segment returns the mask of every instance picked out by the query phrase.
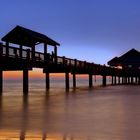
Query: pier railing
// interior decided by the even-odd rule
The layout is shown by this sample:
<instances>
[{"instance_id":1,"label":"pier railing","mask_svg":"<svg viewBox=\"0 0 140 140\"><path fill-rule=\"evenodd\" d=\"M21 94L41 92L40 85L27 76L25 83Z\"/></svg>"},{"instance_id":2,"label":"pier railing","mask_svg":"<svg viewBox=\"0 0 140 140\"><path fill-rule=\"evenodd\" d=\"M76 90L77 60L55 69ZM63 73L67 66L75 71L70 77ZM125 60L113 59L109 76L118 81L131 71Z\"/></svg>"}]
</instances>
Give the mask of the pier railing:
<instances>
[{"instance_id":1,"label":"pier railing","mask_svg":"<svg viewBox=\"0 0 140 140\"><path fill-rule=\"evenodd\" d=\"M30 48L26 49L25 47L23 50L21 46L21 48L4 45L0 43L0 77L2 77L2 71L7 70L22 70L23 72L23 90L24 92L28 92L28 76L29 78L28 72L30 69L31 71L33 67L39 68L43 68L43 71L46 75L46 89L49 89L50 86L49 73L65 73L66 89L69 89L69 74L70 72L73 76L73 87L76 87L76 74L88 74L89 76L89 87L92 87L93 82L92 77L92 75L101 75L103 78L102 83L105 87L106 83L106 76L112 76L112 85L117 83L116 78L117 76L120 84L120 79L122 76L122 84L127 83L131 77L133 83L133 78L134 76L137 82L135 83L140 83L140 70L133 71L131 70L120 69L104 65L102 65L80 60L68 58L64 56L57 56L53 54L38 52L37 51L33 52ZM0 78L0 92L2 92L2 78Z\"/></svg>"},{"instance_id":2,"label":"pier railing","mask_svg":"<svg viewBox=\"0 0 140 140\"><path fill-rule=\"evenodd\" d=\"M20 49L15 47L9 46L8 47L2 44L0 44L0 56L5 56L13 58L28 59L32 60L33 59L32 56L32 51L29 49L22 49L22 52L19 51L21 51ZM63 64L73 66L79 66L84 67L86 65L92 65L92 64L96 65L98 64L90 63L88 62L75 59L74 59L69 58L62 56L63 57L59 56L56 57L51 54L46 54L47 55L49 56L47 58L50 60L47 60L51 62L49 63L53 63L57 62L57 64ZM45 55L44 53L40 52L35 52L35 56L34 60L37 61L39 61L44 62L46 57L45 56ZM22 54L22 57L19 55Z\"/></svg>"},{"instance_id":3,"label":"pier railing","mask_svg":"<svg viewBox=\"0 0 140 140\"><path fill-rule=\"evenodd\" d=\"M64 57L59 56L55 56L52 54L48 54L50 53L45 54L41 52L34 52L35 54L33 59L32 55L32 51L29 49L24 49L20 50L20 48L12 47L13 46L8 46L1 44L0 45L0 57L9 58L18 59L32 61L44 63L47 62L49 64L64 65L62 66L77 68L82 68L93 71L100 74L105 73L108 75L108 74L113 73L116 71L117 71L116 74L121 71L122 70L120 70L103 65L92 63L75 59L68 58L63 56Z\"/></svg>"}]
</instances>

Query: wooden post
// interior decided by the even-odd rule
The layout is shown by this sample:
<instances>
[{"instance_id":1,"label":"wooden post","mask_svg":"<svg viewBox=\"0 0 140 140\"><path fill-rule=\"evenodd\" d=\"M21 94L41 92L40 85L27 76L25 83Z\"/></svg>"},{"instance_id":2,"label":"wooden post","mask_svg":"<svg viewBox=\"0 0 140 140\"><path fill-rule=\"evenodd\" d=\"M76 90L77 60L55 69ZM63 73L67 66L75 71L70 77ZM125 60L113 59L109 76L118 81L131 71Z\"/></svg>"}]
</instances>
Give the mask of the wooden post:
<instances>
[{"instance_id":1,"label":"wooden post","mask_svg":"<svg viewBox=\"0 0 140 140\"><path fill-rule=\"evenodd\" d=\"M103 86L106 86L106 75L103 75L103 81L102 79Z\"/></svg>"},{"instance_id":2,"label":"wooden post","mask_svg":"<svg viewBox=\"0 0 140 140\"><path fill-rule=\"evenodd\" d=\"M92 88L93 84L92 74L89 74L89 87Z\"/></svg>"},{"instance_id":3,"label":"wooden post","mask_svg":"<svg viewBox=\"0 0 140 140\"><path fill-rule=\"evenodd\" d=\"M49 90L50 88L50 81L49 72L44 73L46 74L46 89Z\"/></svg>"},{"instance_id":4,"label":"wooden post","mask_svg":"<svg viewBox=\"0 0 140 140\"><path fill-rule=\"evenodd\" d=\"M51 62L52 62L50 56L50 54L48 53L46 54L44 54L44 61L47 67Z\"/></svg>"},{"instance_id":5,"label":"wooden post","mask_svg":"<svg viewBox=\"0 0 140 140\"><path fill-rule=\"evenodd\" d=\"M127 84L127 77L125 75L124 80L125 78L125 84Z\"/></svg>"},{"instance_id":6,"label":"wooden post","mask_svg":"<svg viewBox=\"0 0 140 140\"><path fill-rule=\"evenodd\" d=\"M77 59L74 59L74 65L76 69L77 66Z\"/></svg>"},{"instance_id":7,"label":"wooden post","mask_svg":"<svg viewBox=\"0 0 140 140\"><path fill-rule=\"evenodd\" d=\"M126 84L126 77L123 77L123 84Z\"/></svg>"},{"instance_id":8,"label":"wooden post","mask_svg":"<svg viewBox=\"0 0 140 140\"><path fill-rule=\"evenodd\" d=\"M136 80L138 85L139 83L139 77L137 75L137 79Z\"/></svg>"},{"instance_id":9,"label":"wooden post","mask_svg":"<svg viewBox=\"0 0 140 140\"><path fill-rule=\"evenodd\" d=\"M123 82L124 86L126 83L126 79L127 78L123 77Z\"/></svg>"},{"instance_id":10,"label":"wooden post","mask_svg":"<svg viewBox=\"0 0 140 140\"><path fill-rule=\"evenodd\" d=\"M55 62L57 65L57 46L54 46L54 50Z\"/></svg>"},{"instance_id":11,"label":"wooden post","mask_svg":"<svg viewBox=\"0 0 140 140\"><path fill-rule=\"evenodd\" d=\"M6 42L6 55L8 58L9 54L9 42Z\"/></svg>"},{"instance_id":12,"label":"wooden post","mask_svg":"<svg viewBox=\"0 0 140 140\"><path fill-rule=\"evenodd\" d=\"M112 85L114 85L114 76L112 76Z\"/></svg>"},{"instance_id":13,"label":"wooden post","mask_svg":"<svg viewBox=\"0 0 140 140\"><path fill-rule=\"evenodd\" d=\"M118 83L120 86L120 75L118 78Z\"/></svg>"},{"instance_id":14,"label":"wooden post","mask_svg":"<svg viewBox=\"0 0 140 140\"><path fill-rule=\"evenodd\" d=\"M54 46L54 53L57 57L57 46Z\"/></svg>"},{"instance_id":15,"label":"wooden post","mask_svg":"<svg viewBox=\"0 0 140 140\"><path fill-rule=\"evenodd\" d=\"M3 72L4 71L0 70L0 93L4 92L3 91Z\"/></svg>"},{"instance_id":16,"label":"wooden post","mask_svg":"<svg viewBox=\"0 0 140 140\"><path fill-rule=\"evenodd\" d=\"M65 66L66 65L65 56L63 56L63 66Z\"/></svg>"},{"instance_id":17,"label":"wooden post","mask_svg":"<svg viewBox=\"0 0 140 140\"><path fill-rule=\"evenodd\" d=\"M77 74L73 73L73 88L76 88L76 75Z\"/></svg>"},{"instance_id":18,"label":"wooden post","mask_svg":"<svg viewBox=\"0 0 140 140\"><path fill-rule=\"evenodd\" d=\"M114 80L115 84L114 82L115 86L117 82L116 75L114 78L115 82Z\"/></svg>"},{"instance_id":19,"label":"wooden post","mask_svg":"<svg viewBox=\"0 0 140 140\"><path fill-rule=\"evenodd\" d=\"M4 56L3 55L3 47L1 42L0 44L0 57Z\"/></svg>"},{"instance_id":20,"label":"wooden post","mask_svg":"<svg viewBox=\"0 0 140 140\"><path fill-rule=\"evenodd\" d=\"M115 85L117 85L117 76L115 75L114 79L115 77Z\"/></svg>"},{"instance_id":21,"label":"wooden post","mask_svg":"<svg viewBox=\"0 0 140 140\"><path fill-rule=\"evenodd\" d=\"M44 47L44 61L47 61L47 44L45 42Z\"/></svg>"},{"instance_id":22,"label":"wooden post","mask_svg":"<svg viewBox=\"0 0 140 140\"><path fill-rule=\"evenodd\" d=\"M48 50L47 52L47 44L45 42L44 47L44 54L47 54Z\"/></svg>"},{"instance_id":23,"label":"wooden post","mask_svg":"<svg viewBox=\"0 0 140 140\"><path fill-rule=\"evenodd\" d=\"M21 44L20 46L19 55L22 60L23 55L22 54L22 50L23 48Z\"/></svg>"},{"instance_id":24,"label":"wooden post","mask_svg":"<svg viewBox=\"0 0 140 140\"><path fill-rule=\"evenodd\" d=\"M128 81L127 81L129 85L130 83L130 77L128 75Z\"/></svg>"},{"instance_id":25,"label":"wooden post","mask_svg":"<svg viewBox=\"0 0 140 140\"><path fill-rule=\"evenodd\" d=\"M138 78L138 84L140 84L140 75Z\"/></svg>"},{"instance_id":26,"label":"wooden post","mask_svg":"<svg viewBox=\"0 0 140 140\"><path fill-rule=\"evenodd\" d=\"M66 88L67 91L69 88L69 72L66 72L65 74L65 78Z\"/></svg>"},{"instance_id":27,"label":"wooden post","mask_svg":"<svg viewBox=\"0 0 140 140\"><path fill-rule=\"evenodd\" d=\"M135 77L135 82L137 85L138 81L138 77Z\"/></svg>"},{"instance_id":28,"label":"wooden post","mask_svg":"<svg viewBox=\"0 0 140 140\"><path fill-rule=\"evenodd\" d=\"M129 77L130 83L131 85L132 83L132 77Z\"/></svg>"},{"instance_id":29,"label":"wooden post","mask_svg":"<svg viewBox=\"0 0 140 140\"><path fill-rule=\"evenodd\" d=\"M121 84L123 85L124 84L124 80L122 75L121 80Z\"/></svg>"},{"instance_id":30,"label":"wooden post","mask_svg":"<svg viewBox=\"0 0 140 140\"><path fill-rule=\"evenodd\" d=\"M28 61L30 61L30 49L27 49L26 54L27 52L26 56Z\"/></svg>"},{"instance_id":31,"label":"wooden post","mask_svg":"<svg viewBox=\"0 0 140 140\"><path fill-rule=\"evenodd\" d=\"M133 78L133 76L131 76L131 84L133 84L134 83Z\"/></svg>"},{"instance_id":32,"label":"wooden post","mask_svg":"<svg viewBox=\"0 0 140 140\"><path fill-rule=\"evenodd\" d=\"M33 45L32 48L32 60L35 60L35 45Z\"/></svg>"},{"instance_id":33,"label":"wooden post","mask_svg":"<svg viewBox=\"0 0 140 140\"><path fill-rule=\"evenodd\" d=\"M28 81L28 69L24 69L23 72L23 91L24 93L28 93L29 82Z\"/></svg>"}]
</instances>

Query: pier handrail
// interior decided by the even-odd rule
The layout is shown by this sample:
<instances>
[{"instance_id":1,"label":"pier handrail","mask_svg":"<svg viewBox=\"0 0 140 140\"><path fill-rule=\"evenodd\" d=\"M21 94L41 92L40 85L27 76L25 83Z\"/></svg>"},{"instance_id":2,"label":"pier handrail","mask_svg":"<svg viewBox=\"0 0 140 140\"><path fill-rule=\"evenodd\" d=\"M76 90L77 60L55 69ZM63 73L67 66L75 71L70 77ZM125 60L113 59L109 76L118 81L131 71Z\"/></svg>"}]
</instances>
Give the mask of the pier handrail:
<instances>
[{"instance_id":1,"label":"pier handrail","mask_svg":"<svg viewBox=\"0 0 140 140\"><path fill-rule=\"evenodd\" d=\"M76 59L68 58L64 56L57 56L57 57L51 54L46 54L48 55L49 55L49 60L48 60L50 64L56 64L55 61L57 62L57 65L63 65L69 67L69 66L72 67L82 68L86 69L90 69L94 71L95 72L97 72L97 70L100 74L100 72L104 72L108 73L115 70L117 68L112 68L108 66L97 64L89 62L83 61ZM22 58L20 55L20 48L9 46L8 46L1 44L0 47L2 52L1 53L2 56L6 56L12 58L21 59L25 60L26 59L33 60L32 57L32 51L28 49L22 49ZM47 61L45 56L45 55L47 55L42 52L39 52L35 51L35 59L36 63L37 61L39 62L43 62ZM56 57L57 61L55 59Z\"/></svg>"},{"instance_id":2,"label":"pier handrail","mask_svg":"<svg viewBox=\"0 0 140 140\"><path fill-rule=\"evenodd\" d=\"M16 47L8 46L8 57L12 57L12 58L16 57L17 58L21 58L20 55L20 49ZM75 65L75 61L76 61L76 65L79 66L85 66L85 65L85 61L77 60L78 59L73 59L65 57L65 64L68 65L73 66ZM37 61L44 61L44 53L42 52L37 52L36 50L35 55L35 57ZM23 53L22 58L22 59L26 59L27 57L27 53L29 49L22 49L22 55ZM2 48L2 56L6 56L6 55L7 51L6 53L7 46L6 46L2 44L1 46ZM57 60L58 64L63 64L64 62L63 60L64 56L57 56ZM32 59L31 56L31 52L32 52L30 49L30 59ZM53 55L49 54L52 59L53 57ZM90 63L86 63L87 64L92 64ZM53 64L53 61L52 62Z\"/></svg>"}]
</instances>

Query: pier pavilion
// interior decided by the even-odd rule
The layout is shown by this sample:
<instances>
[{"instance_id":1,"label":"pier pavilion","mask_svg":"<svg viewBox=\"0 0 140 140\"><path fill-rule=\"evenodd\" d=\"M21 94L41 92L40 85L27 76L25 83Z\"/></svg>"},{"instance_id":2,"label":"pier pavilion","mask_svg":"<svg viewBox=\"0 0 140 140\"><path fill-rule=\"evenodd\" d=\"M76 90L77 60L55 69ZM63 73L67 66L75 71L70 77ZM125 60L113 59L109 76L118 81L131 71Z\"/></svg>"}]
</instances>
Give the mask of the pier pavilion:
<instances>
[{"instance_id":1,"label":"pier pavilion","mask_svg":"<svg viewBox=\"0 0 140 140\"><path fill-rule=\"evenodd\" d=\"M123 71L123 77L124 75L123 81L128 84L132 83L130 84L133 84L134 83L134 79L135 79L135 83L139 82L140 82L139 80L140 74L140 52L133 48L133 49L130 50L124 54L119 57L115 57L109 61L108 60L108 65L115 67L118 67L122 69Z\"/></svg>"},{"instance_id":2,"label":"pier pavilion","mask_svg":"<svg viewBox=\"0 0 140 140\"><path fill-rule=\"evenodd\" d=\"M48 59L44 57L47 57L48 49L48 45L54 47L53 55L54 57L54 62L57 63L57 46L59 46L61 45L47 36L42 34L25 28L20 26L16 26L16 27L3 37L2 40L3 41L6 43L3 46L1 42L0 53L1 53L0 56L1 56L0 61L1 72L0 73L1 80L0 82L1 88L0 88L2 92L2 71L13 70L23 70L23 90L24 92L28 92L28 70L32 70L33 66L36 67L43 67L42 63L39 64L38 62L44 59L44 60ZM36 53L36 45L40 45L38 44L44 44L44 48L40 48L44 50L44 53ZM13 46L11 48L10 46L10 42ZM17 45L14 47L15 43ZM47 73L46 76L47 77L48 77Z\"/></svg>"}]
</instances>

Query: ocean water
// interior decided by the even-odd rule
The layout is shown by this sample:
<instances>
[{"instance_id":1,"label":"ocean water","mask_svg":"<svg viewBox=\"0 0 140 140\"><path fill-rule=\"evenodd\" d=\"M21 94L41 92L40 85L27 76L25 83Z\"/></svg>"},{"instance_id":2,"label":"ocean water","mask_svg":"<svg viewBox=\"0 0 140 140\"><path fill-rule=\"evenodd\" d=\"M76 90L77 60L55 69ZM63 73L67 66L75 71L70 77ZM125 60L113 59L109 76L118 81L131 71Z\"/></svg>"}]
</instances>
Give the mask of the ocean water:
<instances>
[{"instance_id":1,"label":"ocean water","mask_svg":"<svg viewBox=\"0 0 140 140\"><path fill-rule=\"evenodd\" d=\"M30 91L28 96L22 94L22 80L4 80L4 90L3 95L0 96L0 140L14 140L18 139L37 140L100 140L140 140L140 120L139 122L140 114L140 86L136 85L122 86L110 86L104 87L98 85L101 85L101 80L99 77L94 83L95 86L91 89L88 88L88 79L84 78L78 78L77 88L75 89L72 88L72 83L69 91L65 91L64 79L58 78L57 79L51 78L51 89L48 91L45 90L45 83L43 79L30 80ZM108 78L108 82L110 85L110 78Z\"/></svg>"}]
</instances>

